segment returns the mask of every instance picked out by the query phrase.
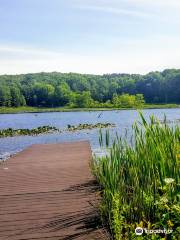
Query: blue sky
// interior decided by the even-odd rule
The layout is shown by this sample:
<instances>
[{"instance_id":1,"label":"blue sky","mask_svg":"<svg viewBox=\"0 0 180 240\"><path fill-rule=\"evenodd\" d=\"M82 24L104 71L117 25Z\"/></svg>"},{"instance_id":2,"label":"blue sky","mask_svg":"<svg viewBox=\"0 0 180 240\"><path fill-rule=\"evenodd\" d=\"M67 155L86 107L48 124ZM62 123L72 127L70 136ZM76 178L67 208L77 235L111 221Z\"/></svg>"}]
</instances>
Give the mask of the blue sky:
<instances>
[{"instance_id":1,"label":"blue sky","mask_svg":"<svg viewBox=\"0 0 180 240\"><path fill-rule=\"evenodd\" d=\"M156 70L162 70L166 68L180 68L180 0L174 0L82 0L0 0L0 74L12 74L32 72L51 71L69 72L92 73L98 74L115 72L122 73L145 73Z\"/></svg>"}]
</instances>

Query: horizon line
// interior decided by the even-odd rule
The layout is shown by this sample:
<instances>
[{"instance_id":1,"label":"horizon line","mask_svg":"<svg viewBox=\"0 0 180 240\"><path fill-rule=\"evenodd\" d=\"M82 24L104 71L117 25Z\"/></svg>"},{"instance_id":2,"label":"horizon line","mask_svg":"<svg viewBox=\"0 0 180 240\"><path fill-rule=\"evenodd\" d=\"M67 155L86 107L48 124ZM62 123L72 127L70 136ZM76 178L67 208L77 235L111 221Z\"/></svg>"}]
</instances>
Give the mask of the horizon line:
<instances>
[{"instance_id":1,"label":"horizon line","mask_svg":"<svg viewBox=\"0 0 180 240\"><path fill-rule=\"evenodd\" d=\"M125 74L130 75L141 75L143 76L148 74L151 73L159 72L160 73L164 72L166 70L180 70L180 68L165 68L162 70L155 70L149 71L145 73L135 73L121 72L101 73L103 74L88 73L72 72L71 71L69 72L52 71L46 71L48 72L44 71L34 72L18 73L11 74L5 73L0 73L0 76L16 76L21 75L36 74L40 74L44 73L49 74L53 73L70 74L88 75L100 76L107 75L112 75L114 74L121 75Z\"/></svg>"}]
</instances>

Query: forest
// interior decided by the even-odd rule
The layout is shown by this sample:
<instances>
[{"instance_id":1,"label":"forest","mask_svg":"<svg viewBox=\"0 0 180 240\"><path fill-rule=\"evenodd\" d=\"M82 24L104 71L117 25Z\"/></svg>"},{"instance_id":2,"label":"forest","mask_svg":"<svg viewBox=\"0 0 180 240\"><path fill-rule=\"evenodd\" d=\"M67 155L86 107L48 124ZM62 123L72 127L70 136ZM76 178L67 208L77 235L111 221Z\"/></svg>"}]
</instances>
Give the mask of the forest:
<instances>
[{"instance_id":1,"label":"forest","mask_svg":"<svg viewBox=\"0 0 180 240\"><path fill-rule=\"evenodd\" d=\"M57 72L47 73L44 72L31 74L9 75L0 75L0 106L9 107L29 106L36 107L62 107L66 106L74 108L99 107L132 107L142 105L145 103L150 104L180 104L180 69L167 69L161 72L151 72L145 75L135 74L113 74L95 75L71 73L61 73Z\"/></svg>"}]
</instances>

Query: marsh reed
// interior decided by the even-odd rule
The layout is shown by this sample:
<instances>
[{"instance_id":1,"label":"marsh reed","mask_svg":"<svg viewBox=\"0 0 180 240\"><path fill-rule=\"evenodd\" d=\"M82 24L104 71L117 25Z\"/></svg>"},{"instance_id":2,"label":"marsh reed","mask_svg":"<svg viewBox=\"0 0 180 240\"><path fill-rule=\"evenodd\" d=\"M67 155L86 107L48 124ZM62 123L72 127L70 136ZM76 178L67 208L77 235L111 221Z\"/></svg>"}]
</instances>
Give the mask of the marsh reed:
<instances>
[{"instance_id":1,"label":"marsh reed","mask_svg":"<svg viewBox=\"0 0 180 240\"><path fill-rule=\"evenodd\" d=\"M173 229L173 233L166 236L162 234L150 235L144 234L137 239L178 239L178 234L180 237L180 184L179 180L180 176L180 159L179 155L180 145L180 129L178 125L169 126L164 118L163 124L152 115L147 122L141 112L140 114L141 122L135 122L132 128L132 141L130 142L124 137L116 135L110 146L111 139L112 140L108 130L104 135L100 129L99 138L100 146L108 148L108 153L104 156L99 157L95 156L92 163L92 169L100 186L102 199L100 206L102 221L105 223L115 240L126 239L135 239L135 227L140 227L148 229Z\"/></svg>"}]
</instances>

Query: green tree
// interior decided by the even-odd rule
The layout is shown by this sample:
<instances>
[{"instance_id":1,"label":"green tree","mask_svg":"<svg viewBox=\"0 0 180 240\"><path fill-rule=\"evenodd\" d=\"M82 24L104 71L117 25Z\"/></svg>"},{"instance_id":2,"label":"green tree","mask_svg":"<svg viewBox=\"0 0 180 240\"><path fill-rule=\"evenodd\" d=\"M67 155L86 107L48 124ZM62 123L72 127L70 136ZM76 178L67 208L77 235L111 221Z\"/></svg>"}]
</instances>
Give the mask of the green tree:
<instances>
[{"instance_id":1,"label":"green tree","mask_svg":"<svg viewBox=\"0 0 180 240\"><path fill-rule=\"evenodd\" d=\"M34 94L33 95L36 100L36 104L39 106L53 106L53 102L54 92L55 89L54 88L51 84L40 83L36 83L34 86L33 90Z\"/></svg>"},{"instance_id":2,"label":"green tree","mask_svg":"<svg viewBox=\"0 0 180 240\"><path fill-rule=\"evenodd\" d=\"M92 100L91 95L89 91L83 91L82 94L78 93L72 93L70 99L70 106L75 107L83 108L87 107L91 107L93 104L93 98Z\"/></svg>"},{"instance_id":3,"label":"green tree","mask_svg":"<svg viewBox=\"0 0 180 240\"><path fill-rule=\"evenodd\" d=\"M27 104L26 103L25 99L20 90L17 86L15 86L15 85L11 87L11 95L12 101L11 105L15 107L23 106Z\"/></svg>"},{"instance_id":4,"label":"green tree","mask_svg":"<svg viewBox=\"0 0 180 240\"><path fill-rule=\"evenodd\" d=\"M69 102L70 98L71 92L70 88L66 82L64 82L62 83L55 88L54 97L54 102L56 106L63 106L67 104Z\"/></svg>"},{"instance_id":5,"label":"green tree","mask_svg":"<svg viewBox=\"0 0 180 240\"><path fill-rule=\"evenodd\" d=\"M114 106L117 107L131 107L135 106L135 104L136 100L135 95L131 95L127 94L117 95L115 94L113 97L112 101Z\"/></svg>"},{"instance_id":6,"label":"green tree","mask_svg":"<svg viewBox=\"0 0 180 240\"><path fill-rule=\"evenodd\" d=\"M10 88L7 86L1 86L0 91L0 106L4 106L9 107L11 106L11 98L12 100L11 95Z\"/></svg>"},{"instance_id":7,"label":"green tree","mask_svg":"<svg viewBox=\"0 0 180 240\"><path fill-rule=\"evenodd\" d=\"M117 74L95 75L82 74L68 73L69 74L55 72L51 73L42 73L13 75L0 75L0 105L10 106L12 101L12 106L17 106L25 104L25 100L28 106L49 106L47 107L57 106L73 105L84 106L88 104L80 102L85 99L88 98L88 95L82 96L84 92L89 92L89 96L93 102L93 106L110 106L108 101L114 102L114 106L121 107L126 107L137 106L138 104L143 105L143 99L138 96L134 100L134 96L138 94L143 94L146 103L175 103L180 104L180 69L168 69L161 72L152 72L145 75L133 74ZM122 97L115 97L116 95Z\"/></svg>"},{"instance_id":8,"label":"green tree","mask_svg":"<svg viewBox=\"0 0 180 240\"><path fill-rule=\"evenodd\" d=\"M145 103L145 102L143 94L136 94L135 97L135 105L138 106L142 107Z\"/></svg>"}]
</instances>

